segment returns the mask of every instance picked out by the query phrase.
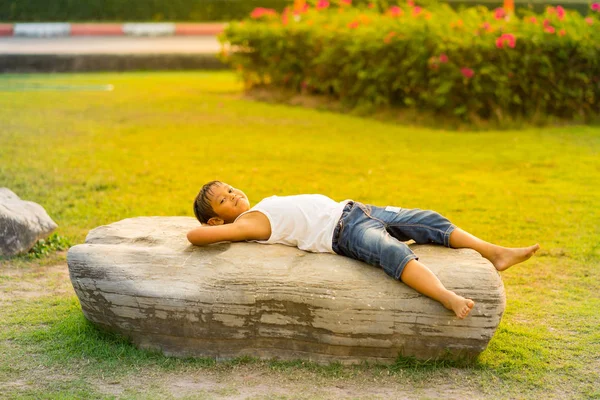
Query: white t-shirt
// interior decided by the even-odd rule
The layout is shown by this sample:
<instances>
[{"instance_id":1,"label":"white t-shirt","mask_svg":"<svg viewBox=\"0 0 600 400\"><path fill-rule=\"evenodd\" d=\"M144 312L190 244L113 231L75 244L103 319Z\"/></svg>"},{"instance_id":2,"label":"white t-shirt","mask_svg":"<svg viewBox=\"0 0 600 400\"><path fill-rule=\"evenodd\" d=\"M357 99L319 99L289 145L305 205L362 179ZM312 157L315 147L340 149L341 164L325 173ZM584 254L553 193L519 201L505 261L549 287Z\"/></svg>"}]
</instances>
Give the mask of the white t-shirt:
<instances>
[{"instance_id":1,"label":"white t-shirt","mask_svg":"<svg viewBox=\"0 0 600 400\"><path fill-rule=\"evenodd\" d=\"M313 252L324 252L335 253L332 248L333 232L341 216L344 207L349 200L337 202L323 195L317 194L303 194L305 195L281 196L272 196L264 199L249 210L241 214L236 219L247 213L257 211L263 213L269 220L271 227L271 235L267 241L251 240L259 243L270 244L278 243L297 247L303 250Z\"/></svg>"}]
</instances>

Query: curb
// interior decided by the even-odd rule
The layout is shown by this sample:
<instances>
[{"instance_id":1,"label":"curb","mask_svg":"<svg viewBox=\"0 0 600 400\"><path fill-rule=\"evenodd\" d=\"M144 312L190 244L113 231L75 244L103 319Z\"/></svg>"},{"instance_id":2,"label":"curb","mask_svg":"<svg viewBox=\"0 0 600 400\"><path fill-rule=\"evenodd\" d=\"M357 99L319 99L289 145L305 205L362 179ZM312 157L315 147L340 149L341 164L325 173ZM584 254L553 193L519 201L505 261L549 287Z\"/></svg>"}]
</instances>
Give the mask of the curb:
<instances>
[{"instance_id":1,"label":"curb","mask_svg":"<svg viewBox=\"0 0 600 400\"><path fill-rule=\"evenodd\" d=\"M93 36L167 36L180 35L215 36L221 33L226 27L228 23L184 23L180 24L176 23L134 23L112 24L90 23L75 24L65 23L17 23L15 24L0 24L0 36L39 37Z\"/></svg>"},{"instance_id":2,"label":"curb","mask_svg":"<svg viewBox=\"0 0 600 400\"><path fill-rule=\"evenodd\" d=\"M11 24L0 24L0 36L12 36L13 34L13 25Z\"/></svg>"},{"instance_id":3,"label":"curb","mask_svg":"<svg viewBox=\"0 0 600 400\"><path fill-rule=\"evenodd\" d=\"M105 54L63 55L0 54L0 73L78 72L133 71L198 70L225 70L230 68L221 62L215 54L145 54L139 55Z\"/></svg>"},{"instance_id":4,"label":"curb","mask_svg":"<svg viewBox=\"0 0 600 400\"><path fill-rule=\"evenodd\" d=\"M110 36L123 35L122 25L118 24L71 24L71 28L70 32L71 36Z\"/></svg>"}]
</instances>

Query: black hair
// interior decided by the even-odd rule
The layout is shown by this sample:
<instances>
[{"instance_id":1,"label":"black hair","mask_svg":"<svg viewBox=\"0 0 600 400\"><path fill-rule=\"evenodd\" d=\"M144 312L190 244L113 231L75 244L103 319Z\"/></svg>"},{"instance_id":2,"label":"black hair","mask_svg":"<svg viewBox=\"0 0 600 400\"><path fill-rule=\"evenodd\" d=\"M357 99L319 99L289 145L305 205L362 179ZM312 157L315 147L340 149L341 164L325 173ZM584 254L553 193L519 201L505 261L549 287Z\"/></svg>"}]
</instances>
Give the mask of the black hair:
<instances>
[{"instance_id":1,"label":"black hair","mask_svg":"<svg viewBox=\"0 0 600 400\"><path fill-rule=\"evenodd\" d=\"M216 217L218 216L213 209L211 205L208 197L212 190L213 186L218 185L222 185L224 182L214 180L203 185L195 200L193 205L194 213L196 217L201 223L206 224L210 218Z\"/></svg>"}]
</instances>

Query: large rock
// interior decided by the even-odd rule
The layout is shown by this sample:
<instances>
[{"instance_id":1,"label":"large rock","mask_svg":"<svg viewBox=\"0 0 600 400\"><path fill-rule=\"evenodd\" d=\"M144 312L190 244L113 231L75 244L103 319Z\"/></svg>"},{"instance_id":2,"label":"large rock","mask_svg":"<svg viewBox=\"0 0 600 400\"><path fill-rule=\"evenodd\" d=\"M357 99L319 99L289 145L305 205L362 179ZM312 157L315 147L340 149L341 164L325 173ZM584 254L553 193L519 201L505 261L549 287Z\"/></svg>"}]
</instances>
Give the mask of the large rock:
<instances>
[{"instance_id":1,"label":"large rock","mask_svg":"<svg viewBox=\"0 0 600 400\"><path fill-rule=\"evenodd\" d=\"M388 276L380 269L339 255L307 253L292 247L251 243L224 243L201 247L190 245L186 238L187 231L198 226L198 221L188 217L141 217L121 221L89 231L85 244L72 247L67 254L70 276L86 317L99 326L125 335L141 348L161 350L164 354L179 356L205 356L224 359L247 355L263 358L304 359L320 362L339 361L346 364L364 361L393 362L398 354L421 358L473 358L483 351L499 324L505 305L504 287L498 273L490 263L474 251L450 249L439 246L412 246L413 250L449 289L473 299L476 303L471 315L462 321L441 305Z\"/></svg>"},{"instance_id":2,"label":"large rock","mask_svg":"<svg viewBox=\"0 0 600 400\"><path fill-rule=\"evenodd\" d=\"M42 206L34 202L21 200L16 194L7 188L0 188L0 256L13 256L22 253L28 252L35 244L39 240L47 238L57 227L56 223L50 218Z\"/></svg>"}]
</instances>

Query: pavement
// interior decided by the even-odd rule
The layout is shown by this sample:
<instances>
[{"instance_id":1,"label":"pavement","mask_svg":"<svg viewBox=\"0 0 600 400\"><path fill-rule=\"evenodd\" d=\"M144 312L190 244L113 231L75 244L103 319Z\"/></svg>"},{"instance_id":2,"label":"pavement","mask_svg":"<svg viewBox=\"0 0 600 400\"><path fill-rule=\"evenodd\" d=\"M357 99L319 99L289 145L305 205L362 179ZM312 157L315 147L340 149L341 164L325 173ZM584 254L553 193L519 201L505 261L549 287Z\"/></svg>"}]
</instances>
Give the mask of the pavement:
<instances>
[{"instance_id":1,"label":"pavement","mask_svg":"<svg viewBox=\"0 0 600 400\"><path fill-rule=\"evenodd\" d=\"M203 54L208 53L215 54L219 52L221 48L216 36L176 36L154 37L110 36L69 36L67 37L43 38L15 37L0 37L0 55L11 54L27 54L31 55L50 54L138 54Z\"/></svg>"},{"instance_id":2,"label":"pavement","mask_svg":"<svg viewBox=\"0 0 600 400\"><path fill-rule=\"evenodd\" d=\"M18 73L23 72L70 72L103 71L208 69L219 69L228 68L215 56L221 51L221 46L217 39L216 32L205 32L194 34L175 34L171 36L136 36L130 35L114 36L85 35L79 36L34 37L8 36L0 36L0 72ZM196 26L197 32L203 31Z\"/></svg>"}]
</instances>

